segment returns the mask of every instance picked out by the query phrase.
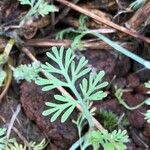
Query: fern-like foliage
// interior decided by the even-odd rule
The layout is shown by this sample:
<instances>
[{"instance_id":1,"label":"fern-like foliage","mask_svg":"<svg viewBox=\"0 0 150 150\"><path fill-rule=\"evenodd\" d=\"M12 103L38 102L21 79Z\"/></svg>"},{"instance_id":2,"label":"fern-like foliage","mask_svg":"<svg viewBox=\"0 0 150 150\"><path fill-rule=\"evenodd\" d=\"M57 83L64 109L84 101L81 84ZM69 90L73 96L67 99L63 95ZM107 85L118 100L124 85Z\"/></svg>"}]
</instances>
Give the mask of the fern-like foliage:
<instances>
[{"instance_id":1,"label":"fern-like foliage","mask_svg":"<svg viewBox=\"0 0 150 150\"><path fill-rule=\"evenodd\" d=\"M91 142L93 146L94 150L98 150L101 144L103 146L104 150L125 150L126 148L125 142L126 144L128 141L128 137L127 132L126 130L122 131L120 130L116 131L115 129L112 133L110 133L106 130L105 130L101 132L99 131L92 131L91 136Z\"/></svg>"},{"instance_id":2,"label":"fern-like foliage","mask_svg":"<svg viewBox=\"0 0 150 150\"><path fill-rule=\"evenodd\" d=\"M90 130L89 128L89 131L83 135L83 131L85 127L85 118L83 114L81 113L78 118L76 122L74 123L77 125L79 137L79 141L78 139L71 147L70 150L75 150L79 148L79 146L81 150L85 150L90 146L92 146L94 150L99 150L100 147L103 147L104 150L124 150L126 149L126 145L125 144L129 141L128 138L127 132L126 130L122 131L119 128L118 132L117 129L110 133L106 130L101 131L95 130Z\"/></svg>"},{"instance_id":3,"label":"fern-like foliage","mask_svg":"<svg viewBox=\"0 0 150 150\"><path fill-rule=\"evenodd\" d=\"M0 128L0 150L3 150L5 146L5 135L6 129L4 128Z\"/></svg>"},{"instance_id":4,"label":"fern-like foliage","mask_svg":"<svg viewBox=\"0 0 150 150\"><path fill-rule=\"evenodd\" d=\"M19 143L15 140L14 142L9 142L5 148L4 150L27 150L27 146ZM47 145L47 143L45 139L43 139L40 143L32 142L34 141L29 142L29 147L30 145L31 150L44 150L44 149Z\"/></svg>"},{"instance_id":5,"label":"fern-like foliage","mask_svg":"<svg viewBox=\"0 0 150 150\"><path fill-rule=\"evenodd\" d=\"M59 10L56 8L56 6L48 4L49 3L44 0L36 0L38 1L34 0L19 0L20 4L23 5L29 5L31 8L24 18L23 19L20 24L21 25L25 23L25 21L31 17L37 15L35 14L40 15L43 17L47 15L51 12L55 12Z\"/></svg>"},{"instance_id":6,"label":"fern-like foliage","mask_svg":"<svg viewBox=\"0 0 150 150\"><path fill-rule=\"evenodd\" d=\"M63 111L67 109L67 111L65 111L61 118L61 122L65 122L66 120L70 115L76 106L78 102L76 101L75 101L66 95L64 94L60 95L56 95L54 96L56 100L61 102L63 103L57 103L59 104L48 102L46 102L46 105L49 107L51 107L51 109L49 109L43 112L43 115L46 116L51 114L54 113L52 117L51 118L51 122L55 121L57 118Z\"/></svg>"},{"instance_id":7,"label":"fern-like foliage","mask_svg":"<svg viewBox=\"0 0 150 150\"><path fill-rule=\"evenodd\" d=\"M41 77L36 80L37 85L45 86L41 90L48 91L61 86L69 88L75 96L75 101L74 101L67 95L56 95L55 98L58 101L63 102L63 104L58 104L47 102L46 104L49 108L45 111L42 113L46 116L53 113L52 118L51 116L51 121L54 121L61 114L64 109L65 111L61 119L62 123L63 122L67 119L74 109L78 102L78 104L80 104L84 111L85 115L87 119L91 118L91 116L89 108L87 104L87 101L100 100L107 96L107 94L100 89L104 88L109 84L106 82L100 83L104 75L104 71L100 71L100 72L95 74L90 73L91 72L91 69L86 67L88 61L83 57L80 59L78 64L75 63L75 56L70 48L65 52L63 47L61 47L59 51L56 47L53 47L51 53L49 51L47 54L48 57L57 64L58 68L52 65L47 62L46 63L41 65L41 66L44 71L44 72L49 79L41 78ZM84 78L80 84L80 87L82 94L81 96L76 88L76 84L79 79L89 73L90 74L88 79ZM64 77L64 80L61 80L54 75L58 74Z\"/></svg>"},{"instance_id":8,"label":"fern-like foliage","mask_svg":"<svg viewBox=\"0 0 150 150\"><path fill-rule=\"evenodd\" d=\"M15 141L14 143L10 143L6 146L8 147L5 147L5 150L26 150L26 146L18 143Z\"/></svg>"},{"instance_id":9,"label":"fern-like foliage","mask_svg":"<svg viewBox=\"0 0 150 150\"><path fill-rule=\"evenodd\" d=\"M37 77L39 77L38 73L40 72L40 63L38 62L34 62L31 64L25 65L27 64L22 65L22 64L19 66L15 68L11 66L11 68L13 71L13 75L15 80L18 82L21 80L25 80L29 82L36 80Z\"/></svg>"}]
</instances>

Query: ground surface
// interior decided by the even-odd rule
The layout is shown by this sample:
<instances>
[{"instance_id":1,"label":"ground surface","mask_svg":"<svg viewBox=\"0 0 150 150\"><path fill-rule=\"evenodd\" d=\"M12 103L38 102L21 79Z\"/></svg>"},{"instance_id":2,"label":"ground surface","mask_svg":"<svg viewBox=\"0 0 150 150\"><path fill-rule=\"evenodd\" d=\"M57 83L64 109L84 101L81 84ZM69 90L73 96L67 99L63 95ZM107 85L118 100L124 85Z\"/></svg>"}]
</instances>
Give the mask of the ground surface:
<instances>
[{"instance_id":1,"label":"ground surface","mask_svg":"<svg viewBox=\"0 0 150 150\"><path fill-rule=\"evenodd\" d=\"M150 71L149 71L142 66L130 59L120 54L105 44L100 44L97 46L93 46L98 41L93 41L85 51L76 53L77 56L84 55L89 61L89 66L96 70L103 70L107 73L104 80L108 80L110 84L107 90L109 94L107 98L102 102L95 103L97 110L102 109L110 110L120 118L123 114L128 121L125 125L120 125L127 129L130 139L127 148L129 150L150 150L150 125L144 119L144 114L148 108L147 106L143 106L138 109L131 111L128 110L119 104L114 96L115 86L125 89L123 97L129 106L134 106L140 103L146 99L147 90L144 86L144 82L149 80ZM46 149L49 150L66 150L75 142L78 136L76 127L72 122L78 112L77 110L66 123L60 123L60 119L51 124L48 117L43 117L42 113L45 107L45 101L53 101L54 99L53 95L59 92L58 91L42 92L40 87L39 87L32 82L31 83L24 81L17 83L13 79L8 91L2 100L0 108L0 127L6 126L9 122L18 104L21 104L21 110L14 125L15 128L28 140L40 141L46 137L49 143ZM60 45L61 42L67 47L68 40L67 42L54 40L57 32L68 27L76 27L78 24L78 17L81 13L70 10L70 13L65 12L66 15L59 18L51 19L51 15L43 19L39 18L30 26L23 29L9 29L0 36L0 51L2 51L6 44L9 37L13 36L13 32L17 33L19 38L25 43L21 45L25 45L40 61L45 62L47 59L44 54L53 45ZM101 11L105 14L104 18L106 18L121 25L129 24L132 29L143 35L149 36L149 24L146 19L136 18L138 15L136 11L132 12L125 11L124 13L119 14L122 10L126 10L127 6L132 2L130 1L119 0L117 4L116 0L110 1L104 0L101 5L99 1L93 0L91 4L86 0L77 4L83 8L88 8L92 12L96 11L96 14ZM10 26L18 24L19 18L29 9L26 7L20 6L18 1L14 0L7 0L3 1L0 1L0 23L6 26ZM142 57L149 60L149 44L126 34L115 31L113 34L107 33L110 38L121 43L121 45ZM22 63L31 63L30 59L22 52L19 51L20 48L20 42L18 45L14 46L11 55L16 66ZM87 24L88 28L96 29L101 28L106 30L106 25L98 24L91 19ZM16 133L17 132L12 131L11 136L15 136L18 141L22 142ZM55 4L61 8L60 13L67 8L58 3ZM51 25L58 19L58 23L54 26ZM148 11L143 18L148 18ZM96 118L103 124L97 114Z\"/></svg>"}]
</instances>

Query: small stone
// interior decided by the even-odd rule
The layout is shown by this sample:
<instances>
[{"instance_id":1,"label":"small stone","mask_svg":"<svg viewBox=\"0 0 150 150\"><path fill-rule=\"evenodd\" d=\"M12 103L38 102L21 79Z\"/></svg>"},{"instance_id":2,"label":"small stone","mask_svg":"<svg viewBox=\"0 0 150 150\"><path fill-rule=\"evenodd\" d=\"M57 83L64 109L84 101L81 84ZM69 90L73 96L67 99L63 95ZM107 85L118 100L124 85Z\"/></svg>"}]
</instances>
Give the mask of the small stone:
<instances>
[{"instance_id":1,"label":"small stone","mask_svg":"<svg viewBox=\"0 0 150 150\"><path fill-rule=\"evenodd\" d=\"M127 78L127 87L135 88L136 87L140 84L140 81L138 76L134 74L130 74Z\"/></svg>"}]
</instances>

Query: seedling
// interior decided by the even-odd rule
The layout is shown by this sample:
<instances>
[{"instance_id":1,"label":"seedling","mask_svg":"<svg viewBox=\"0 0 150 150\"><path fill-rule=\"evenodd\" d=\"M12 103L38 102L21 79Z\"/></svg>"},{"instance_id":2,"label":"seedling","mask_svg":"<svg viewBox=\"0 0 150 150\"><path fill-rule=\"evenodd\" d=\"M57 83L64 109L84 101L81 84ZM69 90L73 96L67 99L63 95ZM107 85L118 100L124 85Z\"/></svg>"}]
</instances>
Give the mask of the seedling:
<instances>
[{"instance_id":1,"label":"seedling","mask_svg":"<svg viewBox=\"0 0 150 150\"><path fill-rule=\"evenodd\" d=\"M43 17L47 15L51 12L55 12L59 10L53 5L51 5L46 2L44 1L46 0L36 0L38 1L34 0L19 0L21 5L27 5L31 7L29 11L28 12L24 18L23 16L23 19L20 24L21 25L22 25L31 17L37 15L41 15Z\"/></svg>"}]
</instances>

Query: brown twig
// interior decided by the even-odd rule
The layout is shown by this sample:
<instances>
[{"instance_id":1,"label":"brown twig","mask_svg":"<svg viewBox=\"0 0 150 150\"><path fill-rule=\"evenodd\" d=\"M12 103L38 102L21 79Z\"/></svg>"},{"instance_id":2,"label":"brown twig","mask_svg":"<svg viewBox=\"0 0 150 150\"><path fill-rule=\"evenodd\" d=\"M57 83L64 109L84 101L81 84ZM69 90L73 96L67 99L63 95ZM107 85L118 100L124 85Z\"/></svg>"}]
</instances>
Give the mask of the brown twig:
<instances>
[{"instance_id":1,"label":"brown twig","mask_svg":"<svg viewBox=\"0 0 150 150\"><path fill-rule=\"evenodd\" d=\"M56 0L59 2L79 12L92 18L98 22L98 23L100 22L105 24L120 31L132 36L148 43L150 43L150 39L146 37L141 35L134 31L132 31L122 26L120 26L117 24L113 23L113 22L106 19L107 18L103 18L99 16L98 16L95 14L91 12L76 5L72 3L65 0Z\"/></svg>"},{"instance_id":2,"label":"brown twig","mask_svg":"<svg viewBox=\"0 0 150 150\"><path fill-rule=\"evenodd\" d=\"M55 25L63 18L67 15L70 10L70 8L65 8L59 15L56 19L54 24L52 25ZM77 3L79 0L73 0L73 3Z\"/></svg>"},{"instance_id":3,"label":"brown twig","mask_svg":"<svg viewBox=\"0 0 150 150\"><path fill-rule=\"evenodd\" d=\"M23 47L21 50L33 61L38 62L38 61L27 48ZM101 131L105 130L101 124L93 117L92 119L96 128ZM57 87L58 91L60 91L60 92L65 94L72 99L75 99L62 87ZM78 104L77 105L78 110L82 112L83 111L81 106ZM43 70L41 70L42 74L47 78L48 78L45 74Z\"/></svg>"},{"instance_id":4,"label":"brown twig","mask_svg":"<svg viewBox=\"0 0 150 150\"><path fill-rule=\"evenodd\" d=\"M54 46L60 47L63 46L66 48L70 47L72 42L71 40L61 40L45 39L31 39L26 41L25 40L25 45L28 46L37 47L48 48ZM96 39L92 39L88 40L85 40L81 41L81 44L83 49L98 50L113 50L113 48L104 42L102 41L100 41ZM130 42L127 42L121 43L117 41L119 45L120 44L124 47L130 50L131 49L135 50L134 49L136 48L134 43ZM36 51L37 53L41 53L47 51L49 51L45 49L41 51Z\"/></svg>"}]
</instances>

